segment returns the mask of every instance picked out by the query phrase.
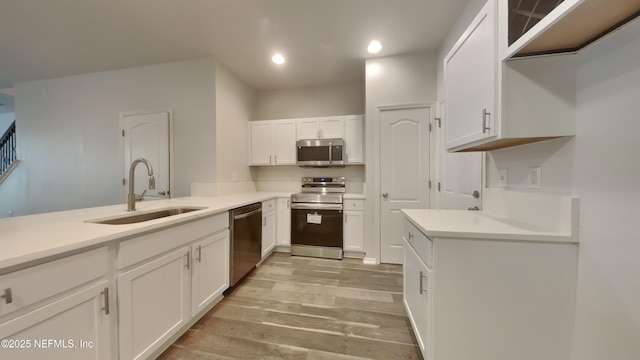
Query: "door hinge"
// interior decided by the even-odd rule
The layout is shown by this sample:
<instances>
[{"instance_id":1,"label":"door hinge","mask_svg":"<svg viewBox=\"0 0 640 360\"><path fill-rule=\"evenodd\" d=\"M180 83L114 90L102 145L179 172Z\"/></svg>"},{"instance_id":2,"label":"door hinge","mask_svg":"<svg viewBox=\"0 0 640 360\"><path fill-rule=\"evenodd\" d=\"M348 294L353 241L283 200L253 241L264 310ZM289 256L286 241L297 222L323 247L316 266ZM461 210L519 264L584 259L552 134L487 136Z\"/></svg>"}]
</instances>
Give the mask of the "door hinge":
<instances>
[{"instance_id":1,"label":"door hinge","mask_svg":"<svg viewBox=\"0 0 640 360\"><path fill-rule=\"evenodd\" d=\"M441 184L439 181L438 184L437 190L440 191L441 191Z\"/></svg>"},{"instance_id":2,"label":"door hinge","mask_svg":"<svg viewBox=\"0 0 640 360\"><path fill-rule=\"evenodd\" d=\"M437 117L438 118L434 118L434 121L437 121L439 129L440 127L441 129L441 118Z\"/></svg>"},{"instance_id":3,"label":"door hinge","mask_svg":"<svg viewBox=\"0 0 640 360\"><path fill-rule=\"evenodd\" d=\"M124 177L122 180L122 184L123 186L126 185L126 180Z\"/></svg>"},{"instance_id":4,"label":"door hinge","mask_svg":"<svg viewBox=\"0 0 640 360\"><path fill-rule=\"evenodd\" d=\"M433 124L429 123L429 132L432 132L432 125Z\"/></svg>"},{"instance_id":5,"label":"door hinge","mask_svg":"<svg viewBox=\"0 0 640 360\"><path fill-rule=\"evenodd\" d=\"M122 133L122 137L125 137L125 131L123 128Z\"/></svg>"},{"instance_id":6,"label":"door hinge","mask_svg":"<svg viewBox=\"0 0 640 360\"><path fill-rule=\"evenodd\" d=\"M428 183L428 188L431 189L432 187L432 183L430 179Z\"/></svg>"}]
</instances>

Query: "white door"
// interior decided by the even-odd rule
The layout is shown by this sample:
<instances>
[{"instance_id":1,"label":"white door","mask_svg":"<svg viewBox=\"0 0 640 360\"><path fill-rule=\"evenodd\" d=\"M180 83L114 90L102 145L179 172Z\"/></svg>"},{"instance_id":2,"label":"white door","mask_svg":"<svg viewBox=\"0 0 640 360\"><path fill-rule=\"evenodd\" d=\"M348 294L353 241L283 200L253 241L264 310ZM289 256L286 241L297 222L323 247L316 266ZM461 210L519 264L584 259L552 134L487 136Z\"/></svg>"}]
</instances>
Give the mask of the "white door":
<instances>
[{"instance_id":1,"label":"white door","mask_svg":"<svg viewBox=\"0 0 640 360\"><path fill-rule=\"evenodd\" d=\"M125 180L123 188L124 198L128 194L129 182L129 171L131 163L138 158L144 158L150 161L152 165L155 179L155 190L149 189L148 173L145 164L137 164L135 172L135 180L134 189L136 194L140 194L146 189L145 200L170 198L170 151L169 112L152 113L129 115L122 115L121 120L123 135L123 176Z\"/></svg>"},{"instance_id":2,"label":"white door","mask_svg":"<svg viewBox=\"0 0 640 360\"><path fill-rule=\"evenodd\" d=\"M403 218L400 212L401 208L429 208L429 135L430 107L384 110L380 111L381 127L381 146L380 150L381 168L380 177L381 191L381 263L403 263L403 244L402 239L403 227Z\"/></svg>"},{"instance_id":3,"label":"white door","mask_svg":"<svg viewBox=\"0 0 640 360\"><path fill-rule=\"evenodd\" d=\"M471 152L453 153L447 152L444 136L448 123L447 118L443 112L440 116L441 120L441 128L439 129L440 175L440 209L481 209L482 183L482 160L483 152ZM440 106L441 111L444 112L444 106Z\"/></svg>"}]
</instances>

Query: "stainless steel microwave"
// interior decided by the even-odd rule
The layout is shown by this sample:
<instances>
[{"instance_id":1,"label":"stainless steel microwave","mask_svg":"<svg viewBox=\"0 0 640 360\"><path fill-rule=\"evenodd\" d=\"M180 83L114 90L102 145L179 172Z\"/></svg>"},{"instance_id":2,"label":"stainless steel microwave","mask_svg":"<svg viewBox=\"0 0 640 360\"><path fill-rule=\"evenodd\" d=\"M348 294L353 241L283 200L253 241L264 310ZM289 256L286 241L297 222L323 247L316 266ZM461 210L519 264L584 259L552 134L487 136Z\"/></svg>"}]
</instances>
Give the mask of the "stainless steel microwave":
<instances>
[{"instance_id":1,"label":"stainless steel microwave","mask_svg":"<svg viewBox=\"0 0 640 360\"><path fill-rule=\"evenodd\" d=\"M345 167L345 144L344 139L309 139L307 140L298 140L296 143L296 147L297 165L301 167Z\"/></svg>"}]
</instances>

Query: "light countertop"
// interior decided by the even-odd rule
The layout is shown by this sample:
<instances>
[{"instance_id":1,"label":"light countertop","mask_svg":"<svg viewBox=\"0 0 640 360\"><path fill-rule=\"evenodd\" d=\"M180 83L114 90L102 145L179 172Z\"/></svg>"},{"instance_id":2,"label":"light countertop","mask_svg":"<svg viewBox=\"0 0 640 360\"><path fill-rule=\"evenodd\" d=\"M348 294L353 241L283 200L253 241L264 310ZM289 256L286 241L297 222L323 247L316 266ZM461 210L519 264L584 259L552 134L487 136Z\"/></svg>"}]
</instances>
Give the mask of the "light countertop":
<instances>
[{"instance_id":1,"label":"light countertop","mask_svg":"<svg viewBox=\"0 0 640 360\"><path fill-rule=\"evenodd\" d=\"M111 241L132 237L146 232L153 231L183 222L210 216L252 203L280 197L289 197L290 193L259 192L217 197L189 197L152 201L136 202L136 213L172 207L207 207L202 210L133 224L119 225L110 225L91 223L86 221L127 215L126 204L114 205L0 219L0 274L11 270L10 268L33 261L107 243Z\"/></svg>"},{"instance_id":2,"label":"light countertop","mask_svg":"<svg viewBox=\"0 0 640 360\"><path fill-rule=\"evenodd\" d=\"M502 240L535 241L560 242L578 242L576 238L569 232L548 229L512 219L498 217L489 212L480 211L421 209L401 209L405 216L425 234L431 238L491 239Z\"/></svg>"}]
</instances>

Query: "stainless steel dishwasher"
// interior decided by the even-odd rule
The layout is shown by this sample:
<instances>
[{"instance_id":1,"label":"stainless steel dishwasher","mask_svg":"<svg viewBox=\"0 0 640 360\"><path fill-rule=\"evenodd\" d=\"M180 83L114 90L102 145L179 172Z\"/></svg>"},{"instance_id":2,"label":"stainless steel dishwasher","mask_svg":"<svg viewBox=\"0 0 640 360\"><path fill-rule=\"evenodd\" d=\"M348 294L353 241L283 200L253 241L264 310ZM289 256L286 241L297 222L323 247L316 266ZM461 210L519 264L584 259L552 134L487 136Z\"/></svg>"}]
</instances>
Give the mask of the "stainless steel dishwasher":
<instances>
[{"instance_id":1,"label":"stainless steel dishwasher","mask_svg":"<svg viewBox=\"0 0 640 360\"><path fill-rule=\"evenodd\" d=\"M234 209L229 212L230 216L231 260L230 258L230 286L233 287L246 275L254 268L261 259L262 237L262 203L255 203L247 206Z\"/></svg>"}]
</instances>

